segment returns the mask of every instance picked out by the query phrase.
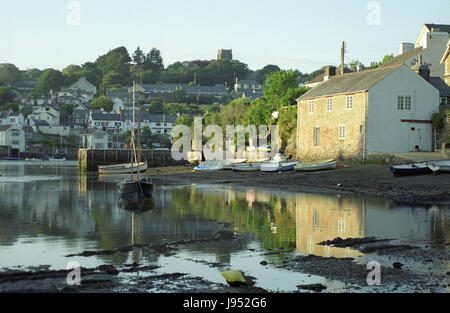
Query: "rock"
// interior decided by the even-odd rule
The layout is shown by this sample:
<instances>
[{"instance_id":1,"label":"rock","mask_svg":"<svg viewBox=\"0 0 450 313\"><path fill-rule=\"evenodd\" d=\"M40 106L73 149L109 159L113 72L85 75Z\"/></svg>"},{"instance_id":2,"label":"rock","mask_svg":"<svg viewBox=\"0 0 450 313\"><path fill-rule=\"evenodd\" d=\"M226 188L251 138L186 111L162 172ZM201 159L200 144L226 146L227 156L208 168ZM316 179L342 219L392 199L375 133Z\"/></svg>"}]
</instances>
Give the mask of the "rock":
<instances>
[{"instance_id":1,"label":"rock","mask_svg":"<svg viewBox=\"0 0 450 313\"><path fill-rule=\"evenodd\" d=\"M300 285L296 286L300 289L309 290L317 292L321 292L323 290L327 288L327 287L319 283L318 284Z\"/></svg>"},{"instance_id":2,"label":"rock","mask_svg":"<svg viewBox=\"0 0 450 313\"><path fill-rule=\"evenodd\" d=\"M394 262L393 265L393 267L397 269L400 269L405 265L399 262Z\"/></svg>"},{"instance_id":3,"label":"rock","mask_svg":"<svg viewBox=\"0 0 450 313\"><path fill-rule=\"evenodd\" d=\"M264 266L268 264L268 262L264 260L259 263Z\"/></svg>"}]
</instances>

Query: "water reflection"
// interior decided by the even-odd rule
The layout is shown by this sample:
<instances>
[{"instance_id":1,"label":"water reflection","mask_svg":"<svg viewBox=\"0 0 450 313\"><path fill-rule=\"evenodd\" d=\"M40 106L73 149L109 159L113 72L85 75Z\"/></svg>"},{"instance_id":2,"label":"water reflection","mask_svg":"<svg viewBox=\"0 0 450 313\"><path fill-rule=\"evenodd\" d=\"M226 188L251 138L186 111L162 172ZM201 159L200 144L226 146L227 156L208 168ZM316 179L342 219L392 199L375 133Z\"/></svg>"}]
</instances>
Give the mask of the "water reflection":
<instances>
[{"instance_id":1,"label":"water reflection","mask_svg":"<svg viewBox=\"0 0 450 313\"><path fill-rule=\"evenodd\" d=\"M248 188L238 188L204 185L169 187L160 186L154 192L154 197L143 203L125 202L119 199L116 189L117 181L111 179L100 181L96 175L79 175L76 167L55 167L36 165L0 163L0 171L3 175L0 180L0 266L51 264L56 268L65 268L67 261L64 255L90 250L105 250L131 245L206 238L223 228L216 221L233 224L232 230L238 233L242 239L232 245L224 245L219 242L186 246L186 251L200 255L210 255L215 262L232 263L233 256L249 249L264 250L284 248L302 253L326 256L345 257L359 255L356 250L321 246L316 243L338 237L369 237L393 238L412 244L429 244L438 248L446 248L449 240L448 228L449 212L435 207L428 209L403 206L392 208L392 204L388 201L339 196L295 193ZM111 264L158 262L158 256L136 248L130 255L117 254L100 256L90 261L93 265L107 263ZM269 257L274 261L283 257L275 254ZM38 251L31 258L30 251Z\"/></svg>"}]
</instances>

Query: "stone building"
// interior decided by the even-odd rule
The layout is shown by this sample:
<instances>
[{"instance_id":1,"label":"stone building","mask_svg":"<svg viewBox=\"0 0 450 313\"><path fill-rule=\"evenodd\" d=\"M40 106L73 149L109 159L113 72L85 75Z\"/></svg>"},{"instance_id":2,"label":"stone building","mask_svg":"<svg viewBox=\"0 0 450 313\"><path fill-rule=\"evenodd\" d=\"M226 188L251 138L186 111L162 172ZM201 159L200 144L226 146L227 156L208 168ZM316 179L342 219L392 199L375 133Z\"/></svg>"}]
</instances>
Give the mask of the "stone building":
<instances>
[{"instance_id":1,"label":"stone building","mask_svg":"<svg viewBox=\"0 0 450 313\"><path fill-rule=\"evenodd\" d=\"M385 67L337 76L308 91L298 99L297 154L299 159L343 158L348 159L365 159L370 153L390 153L416 151L432 151L432 114L439 112L439 91L419 75L405 65L395 65L389 67Z\"/></svg>"},{"instance_id":2,"label":"stone building","mask_svg":"<svg viewBox=\"0 0 450 313\"><path fill-rule=\"evenodd\" d=\"M233 58L232 51L230 48L229 50L225 49L220 49L218 52L217 60L232 60Z\"/></svg>"}]
</instances>

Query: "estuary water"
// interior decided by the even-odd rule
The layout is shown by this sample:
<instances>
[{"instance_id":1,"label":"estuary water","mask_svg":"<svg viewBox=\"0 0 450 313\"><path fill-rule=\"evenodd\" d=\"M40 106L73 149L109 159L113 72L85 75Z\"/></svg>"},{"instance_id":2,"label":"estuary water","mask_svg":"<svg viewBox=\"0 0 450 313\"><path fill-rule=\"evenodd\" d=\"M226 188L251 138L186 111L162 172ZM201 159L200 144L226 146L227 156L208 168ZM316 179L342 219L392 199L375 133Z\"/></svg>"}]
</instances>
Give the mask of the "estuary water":
<instances>
[{"instance_id":1,"label":"estuary water","mask_svg":"<svg viewBox=\"0 0 450 313\"><path fill-rule=\"evenodd\" d=\"M1 161L0 169L0 268L23 268L48 265L50 269L66 269L68 262L75 260L88 269L104 264L121 265L133 262L158 265L163 273L180 272L203 277L215 282L224 281L218 271L197 261L215 262L228 265L258 278L258 285L273 291L293 291L300 282L311 283L322 282L324 278L285 271L275 267L259 267L254 265L268 259L272 265L282 261L280 254L268 255L263 253L282 250L328 257L355 257L362 254L358 250L318 245L322 241L343 238L376 237L393 239L402 244L420 245L438 249L447 249L449 238L449 212L436 206L427 207L395 206L389 201L345 196L298 193L214 185L156 186L154 198L141 205L139 213L132 210L135 206L119 199L116 189L119 178L80 174L74 162L51 163L47 162L34 163ZM224 224L231 225L231 230L241 238L237 244L227 245L212 242L183 247L175 256L149 255L137 253L68 258L67 255L88 251L105 250L138 244L161 243L208 237L223 229ZM258 255L251 251L262 251Z\"/></svg>"}]
</instances>

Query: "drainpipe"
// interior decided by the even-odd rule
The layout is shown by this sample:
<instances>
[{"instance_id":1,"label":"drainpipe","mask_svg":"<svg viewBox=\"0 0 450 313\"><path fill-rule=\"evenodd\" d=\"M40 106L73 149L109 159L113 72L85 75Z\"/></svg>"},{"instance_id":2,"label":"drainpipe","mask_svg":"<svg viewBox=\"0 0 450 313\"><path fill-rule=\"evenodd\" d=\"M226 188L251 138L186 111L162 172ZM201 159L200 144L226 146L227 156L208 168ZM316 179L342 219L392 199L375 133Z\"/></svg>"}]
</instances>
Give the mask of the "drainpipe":
<instances>
[{"instance_id":1,"label":"drainpipe","mask_svg":"<svg viewBox=\"0 0 450 313\"><path fill-rule=\"evenodd\" d=\"M368 91L367 91L364 97L364 116L363 137L363 154L362 159L363 163L365 162L366 144L366 129L367 125L366 118L367 116L366 111L367 99L368 95Z\"/></svg>"}]
</instances>

